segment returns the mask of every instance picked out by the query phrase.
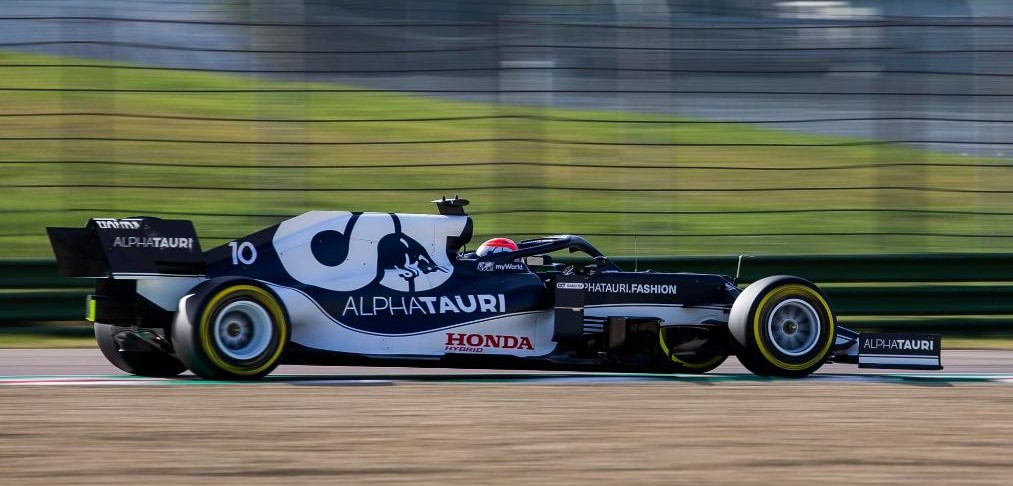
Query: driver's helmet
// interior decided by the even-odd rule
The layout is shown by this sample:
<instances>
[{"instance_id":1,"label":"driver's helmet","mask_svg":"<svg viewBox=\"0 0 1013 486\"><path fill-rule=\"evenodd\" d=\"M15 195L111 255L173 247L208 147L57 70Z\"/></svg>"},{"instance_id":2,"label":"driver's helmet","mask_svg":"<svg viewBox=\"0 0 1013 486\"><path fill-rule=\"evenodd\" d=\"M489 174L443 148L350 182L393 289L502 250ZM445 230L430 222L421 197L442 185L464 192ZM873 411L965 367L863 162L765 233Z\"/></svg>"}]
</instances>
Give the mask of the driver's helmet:
<instances>
[{"instance_id":1,"label":"driver's helmet","mask_svg":"<svg viewBox=\"0 0 1013 486\"><path fill-rule=\"evenodd\" d=\"M493 238L486 241L476 249L476 256L481 257L496 253L518 251L518 246L514 241L508 238Z\"/></svg>"}]
</instances>

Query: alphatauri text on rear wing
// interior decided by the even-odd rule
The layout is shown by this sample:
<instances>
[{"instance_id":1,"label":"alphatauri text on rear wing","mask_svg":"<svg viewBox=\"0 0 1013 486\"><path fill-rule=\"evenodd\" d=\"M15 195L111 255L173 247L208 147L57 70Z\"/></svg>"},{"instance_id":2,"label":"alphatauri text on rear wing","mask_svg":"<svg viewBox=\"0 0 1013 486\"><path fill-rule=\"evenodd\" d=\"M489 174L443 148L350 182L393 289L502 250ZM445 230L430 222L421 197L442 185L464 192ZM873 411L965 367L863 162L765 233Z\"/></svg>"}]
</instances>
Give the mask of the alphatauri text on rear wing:
<instances>
[{"instance_id":1,"label":"alphatauri text on rear wing","mask_svg":"<svg viewBox=\"0 0 1013 486\"><path fill-rule=\"evenodd\" d=\"M121 218L92 218L84 228L51 227L47 229L61 275L69 277L116 278L140 278L158 276L199 276L205 273L205 260L193 224L185 220L166 220L148 217Z\"/></svg>"}]
</instances>

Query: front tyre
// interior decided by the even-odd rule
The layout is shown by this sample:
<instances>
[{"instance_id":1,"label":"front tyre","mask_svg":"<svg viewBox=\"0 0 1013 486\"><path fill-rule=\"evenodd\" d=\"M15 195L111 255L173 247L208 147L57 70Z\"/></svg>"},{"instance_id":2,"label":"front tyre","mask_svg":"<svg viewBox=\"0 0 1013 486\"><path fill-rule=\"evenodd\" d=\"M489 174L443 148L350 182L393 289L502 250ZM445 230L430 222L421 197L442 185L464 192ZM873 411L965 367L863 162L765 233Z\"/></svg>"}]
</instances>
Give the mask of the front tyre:
<instances>
[{"instance_id":1,"label":"front tyre","mask_svg":"<svg viewBox=\"0 0 1013 486\"><path fill-rule=\"evenodd\" d=\"M165 352L139 340L131 335L132 328L100 323L94 323L94 329L97 343L100 350L110 363L123 371L136 375L150 377L174 377L187 370L185 365Z\"/></svg>"},{"instance_id":2,"label":"front tyre","mask_svg":"<svg viewBox=\"0 0 1013 486\"><path fill-rule=\"evenodd\" d=\"M835 318L827 298L819 288L807 280L790 276L772 276L760 280L747 287L734 302L729 317L729 328L732 345L740 362L753 373L765 376L804 377L815 371L825 363L835 339Z\"/></svg>"},{"instance_id":3,"label":"front tyre","mask_svg":"<svg viewBox=\"0 0 1013 486\"><path fill-rule=\"evenodd\" d=\"M179 358L196 374L207 379L257 379L267 374L277 366L289 339L290 327L286 313L274 294L256 282L243 280L231 280L222 282L209 281L195 289L194 293L185 297L173 327L172 339Z\"/></svg>"}]
</instances>

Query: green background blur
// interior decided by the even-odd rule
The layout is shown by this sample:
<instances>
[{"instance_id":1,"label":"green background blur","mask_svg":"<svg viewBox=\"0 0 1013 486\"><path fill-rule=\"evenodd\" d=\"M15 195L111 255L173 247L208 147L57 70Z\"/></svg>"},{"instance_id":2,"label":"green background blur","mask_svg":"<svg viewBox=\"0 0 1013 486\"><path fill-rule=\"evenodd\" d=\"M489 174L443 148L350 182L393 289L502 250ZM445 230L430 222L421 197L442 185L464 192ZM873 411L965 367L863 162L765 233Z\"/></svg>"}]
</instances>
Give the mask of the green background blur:
<instances>
[{"instance_id":1,"label":"green background blur","mask_svg":"<svg viewBox=\"0 0 1013 486\"><path fill-rule=\"evenodd\" d=\"M600 2L529 2L505 7L483 2L394 2L385 9L359 2L206 2L182 11L164 2L99 2L83 16L79 2L57 2L52 11L9 9L2 25L18 25L17 16L56 16L4 34L0 62L0 237L5 257L49 257L45 225L81 226L91 216L149 215L194 220L205 249L310 209L431 212L430 199L458 194L472 200L476 239L494 236L521 238L560 233L584 234L608 254L700 254L886 253L1013 250L1010 235L1013 172L1001 147L1009 144L1007 66L977 61L943 68L907 52L919 46L931 50L932 26L913 23L900 30L869 26L891 14L867 2L850 10L796 14L763 2L667 2L667 8L628 16L622 8L596 9ZM235 36L160 38L195 24L206 33L248 28L247 68L236 69L215 51L235 51ZM966 29L959 51L983 46L970 7L946 19ZM818 38L742 36L766 27L821 31L830 33ZM870 130L807 129L813 113ZM595 48L581 50L580 26L613 32ZM862 51L878 55L818 65L810 50L827 57ZM769 97L785 100L781 109L742 114ZM494 32L471 51L459 40L476 32ZM706 52L708 47L753 56L753 62ZM1012 30L992 29L986 40L1000 45ZM455 37L431 25L451 21L460 24ZM779 57L758 60L748 51L758 46ZM686 25L720 28L720 39L707 31L684 30ZM725 103L692 104L700 92ZM839 32L866 32L881 29L873 40ZM849 102L865 107L858 116L848 110ZM701 11L703 5L725 5L721 11ZM395 21L408 25L397 30L381 26ZM179 58L146 56L169 50ZM449 46L429 49L433 37ZM652 97L626 97L624 93L653 93ZM143 15L168 22L138 22ZM596 95L618 101L596 104Z\"/></svg>"}]
</instances>

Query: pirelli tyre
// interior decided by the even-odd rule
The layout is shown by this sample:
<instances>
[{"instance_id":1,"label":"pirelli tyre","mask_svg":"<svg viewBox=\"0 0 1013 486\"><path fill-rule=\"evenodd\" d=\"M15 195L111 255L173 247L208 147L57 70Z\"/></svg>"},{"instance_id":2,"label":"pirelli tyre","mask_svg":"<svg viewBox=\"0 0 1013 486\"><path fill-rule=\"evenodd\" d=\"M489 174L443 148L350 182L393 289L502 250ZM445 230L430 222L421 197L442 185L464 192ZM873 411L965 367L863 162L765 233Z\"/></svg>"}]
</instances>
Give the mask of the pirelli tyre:
<instances>
[{"instance_id":1,"label":"pirelli tyre","mask_svg":"<svg viewBox=\"0 0 1013 486\"><path fill-rule=\"evenodd\" d=\"M173 377L185 371L187 367L180 361L163 351L155 348L135 337L128 331L132 328L100 323L95 323L94 328L96 340L100 350L110 363L122 370L135 375L151 377Z\"/></svg>"},{"instance_id":2,"label":"pirelli tyre","mask_svg":"<svg viewBox=\"0 0 1013 486\"><path fill-rule=\"evenodd\" d=\"M702 336L698 334L684 331L676 328L662 328L659 332L659 346L663 362L662 371L673 373L696 374L705 373L713 370L722 364L727 358L726 354L718 353L705 343L696 343L701 345L692 352L679 352L679 349L688 345L693 345L695 341L706 340L707 336Z\"/></svg>"},{"instance_id":3,"label":"pirelli tyre","mask_svg":"<svg viewBox=\"0 0 1013 486\"><path fill-rule=\"evenodd\" d=\"M227 278L209 280L199 285L190 293L183 297L172 330L172 341L180 360L197 375L210 379L246 380L259 378L269 373L277 366L289 340L290 326L286 311L275 294L265 286L254 280Z\"/></svg>"},{"instance_id":4,"label":"pirelli tyre","mask_svg":"<svg viewBox=\"0 0 1013 486\"><path fill-rule=\"evenodd\" d=\"M772 276L760 280L748 286L733 303L728 323L732 346L740 362L753 373L765 376L801 377L809 375L824 364L835 340L835 318L826 295L814 284L804 279L791 276Z\"/></svg>"}]
</instances>

